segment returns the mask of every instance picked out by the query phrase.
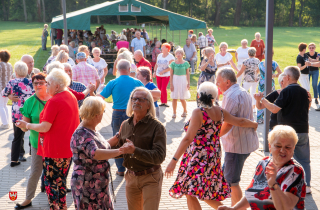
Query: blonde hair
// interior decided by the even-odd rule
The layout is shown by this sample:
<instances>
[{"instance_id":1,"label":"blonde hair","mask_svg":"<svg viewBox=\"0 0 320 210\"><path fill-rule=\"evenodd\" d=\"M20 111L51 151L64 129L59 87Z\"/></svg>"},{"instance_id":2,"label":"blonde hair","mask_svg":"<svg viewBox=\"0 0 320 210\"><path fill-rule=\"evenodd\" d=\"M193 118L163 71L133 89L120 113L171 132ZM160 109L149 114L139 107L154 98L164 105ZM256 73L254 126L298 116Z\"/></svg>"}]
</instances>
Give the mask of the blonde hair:
<instances>
[{"instance_id":1,"label":"blonde hair","mask_svg":"<svg viewBox=\"0 0 320 210\"><path fill-rule=\"evenodd\" d=\"M27 64L22 61L19 61L15 63L14 67L14 71L16 75L22 77L26 77L28 73L28 68Z\"/></svg>"},{"instance_id":2,"label":"blonde hair","mask_svg":"<svg viewBox=\"0 0 320 210\"><path fill-rule=\"evenodd\" d=\"M313 46L316 48L316 44L314 43L309 43L308 47Z\"/></svg>"},{"instance_id":3,"label":"blonde hair","mask_svg":"<svg viewBox=\"0 0 320 210\"><path fill-rule=\"evenodd\" d=\"M47 26L48 27L47 23L46 25L45 23L44 26L45 28Z\"/></svg>"},{"instance_id":4,"label":"blonde hair","mask_svg":"<svg viewBox=\"0 0 320 210\"><path fill-rule=\"evenodd\" d=\"M202 55L205 59L209 57L208 56L209 52L213 52L215 55L215 51L214 48L211 47L207 47L202 50Z\"/></svg>"},{"instance_id":5,"label":"blonde hair","mask_svg":"<svg viewBox=\"0 0 320 210\"><path fill-rule=\"evenodd\" d=\"M149 110L148 110L147 114L150 114L154 119L156 116L156 114L154 105L154 101L151 93L147 88L143 87L137 87L132 91L127 105L127 109L126 112L127 116L131 117L133 115L132 102L131 98L132 98L135 92L139 91L143 91L145 92L147 96L146 97L150 106Z\"/></svg>"},{"instance_id":6,"label":"blonde hair","mask_svg":"<svg viewBox=\"0 0 320 210\"><path fill-rule=\"evenodd\" d=\"M132 64L134 63L133 56L131 52L129 51L124 51L123 53L119 54L117 59L121 60L119 59L124 59L128 61Z\"/></svg>"},{"instance_id":7,"label":"blonde hair","mask_svg":"<svg viewBox=\"0 0 320 210\"><path fill-rule=\"evenodd\" d=\"M64 69L69 68L71 71L72 69L72 68L70 64L68 63L63 63Z\"/></svg>"},{"instance_id":8,"label":"blonde hair","mask_svg":"<svg viewBox=\"0 0 320 210\"><path fill-rule=\"evenodd\" d=\"M67 52L69 52L69 49L67 45L63 44L61 44L60 47L60 51L63 50Z\"/></svg>"},{"instance_id":9,"label":"blonde hair","mask_svg":"<svg viewBox=\"0 0 320 210\"><path fill-rule=\"evenodd\" d=\"M175 56L177 53L181 53L183 57L185 54L185 53L183 49L183 48L180 47L176 49L175 52Z\"/></svg>"},{"instance_id":10,"label":"blonde hair","mask_svg":"<svg viewBox=\"0 0 320 210\"><path fill-rule=\"evenodd\" d=\"M296 145L298 141L298 137L297 134L293 128L289 126L285 125L278 125L273 128L273 129L268 135L268 141L271 146L275 140L281 138L288 138L292 140L293 140L294 144Z\"/></svg>"},{"instance_id":11,"label":"blonde hair","mask_svg":"<svg viewBox=\"0 0 320 210\"><path fill-rule=\"evenodd\" d=\"M257 33L256 31L255 36L258 35L261 37L261 35L258 31Z\"/></svg>"},{"instance_id":12,"label":"blonde hair","mask_svg":"<svg viewBox=\"0 0 320 210\"><path fill-rule=\"evenodd\" d=\"M106 106L106 102L100 97L90 96L84 100L83 104L80 109L79 114L81 119L84 120L89 120L93 119L96 115L98 115L102 114Z\"/></svg>"},{"instance_id":13,"label":"blonde hair","mask_svg":"<svg viewBox=\"0 0 320 210\"><path fill-rule=\"evenodd\" d=\"M245 42L248 44L248 40L247 39L243 39L242 41L241 39L241 45L244 41Z\"/></svg>"},{"instance_id":14,"label":"blonde hair","mask_svg":"<svg viewBox=\"0 0 320 210\"><path fill-rule=\"evenodd\" d=\"M228 49L228 44L225 42L221 42L219 46L219 49L223 47L224 46L226 46Z\"/></svg>"},{"instance_id":15,"label":"blonde hair","mask_svg":"<svg viewBox=\"0 0 320 210\"><path fill-rule=\"evenodd\" d=\"M60 68L58 69L64 70L64 65L58 61L54 61L47 65L46 69L47 75L49 75L52 69L53 70L55 68Z\"/></svg>"},{"instance_id":16,"label":"blonde hair","mask_svg":"<svg viewBox=\"0 0 320 210\"><path fill-rule=\"evenodd\" d=\"M98 50L101 55L101 49L97 47L95 47L92 49L92 53L97 50Z\"/></svg>"},{"instance_id":17,"label":"blonde hair","mask_svg":"<svg viewBox=\"0 0 320 210\"><path fill-rule=\"evenodd\" d=\"M64 70L65 69L55 68L51 70L50 74L46 77L46 81L52 81L57 84L62 88L68 87L71 81L71 80L69 76Z\"/></svg>"},{"instance_id":18,"label":"blonde hair","mask_svg":"<svg viewBox=\"0 0 320 210\"><path fill-rule=\"evenodd\" d=\"M121 35L120 38L120 40L125 41L127 41L127 37L125 35Z\"/></svg>"},{"instance_id":19,"label":"blonde hair","mask_svg":"<svg viewBox=\"0 0 320 210\"><path fill-rule=\"evenodd\" d=\"M80 47L79 45L78 52L83 52L89 49L88 48L86 45L81 45Z\"/></svg>"},{"instance_id":20,"label":"blonde hair","mask_svg":"<svg viewBox=\"0 0 320 210\"><path fill-rule=\"evenodd\" d=\"M62 61L66 59L67 61L69 57L69 54L66 52L62 50L60 50L60 51L56 57L56 61L60 61L58 62L62 63Z\"/></svg>"},{"instance_id":21,"label":"blonde hair","mask_svg":"<svg viewBox=\"0 0 320 210\"><path fill-rule=\"evenodd\" d=\"M207 30L208 34L210 30L211 31L213 32L213 28L212 30L211 28Z\"/></svg>"},{"instance_id":22,"label":"blonde hair","mask_svg":"<svg viewBox=\"0 0 320 210\"><path fill-rule=\"evenodd\" d=\"M117 56L117 58L118 60L118 56L122 53L126 51L130 51L126 48L120 48L118 51Z\"/></svg>"},{"instance_id":23,"label":"blonde hair","mask_svg":"<svg viewBox=\"0 0 320 210\"><path fill-rule=\"evenodd\" d=\"M254 47L249 47L248 51L248 55L251 56L255 56L256 54L256 48Z\"/></svg>"},{"instance_id":24,"label":"blonde hair","mask_svg":"<svg viewBox=\"0 0 320 210\"><path fill-rule=\"evenodd\" d=\"M57 45L53 45L51 48L52 51L51 56L55 56L59 53L60 49L61 48Z\"/></svg>"}]
</instances>

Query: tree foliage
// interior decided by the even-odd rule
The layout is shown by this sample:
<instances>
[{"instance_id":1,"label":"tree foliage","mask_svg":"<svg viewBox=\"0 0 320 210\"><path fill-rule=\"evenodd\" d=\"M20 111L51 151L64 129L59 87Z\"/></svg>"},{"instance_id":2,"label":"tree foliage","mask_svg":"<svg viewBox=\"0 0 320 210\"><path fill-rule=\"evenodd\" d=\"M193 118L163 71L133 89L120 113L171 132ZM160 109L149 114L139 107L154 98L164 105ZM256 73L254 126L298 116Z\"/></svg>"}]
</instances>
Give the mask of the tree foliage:
<instances>
[{"instance_id":1,"label":"tree foliage","mask_svg":"<svg viewBox=\"0 0 320 210\"><path fill-rule=\"evenodd\" d=\"M218 25L253 26L265 26L266 1L260 0L142 0L145 2L184 15L206 21L210 25ZM275 26L320 26L320 4L310 0L275 0ZM61 4L61 0L25 0L26 4L27 18L28 22L42 21L51 22L52 17L62 14ZM24 14L23 0L0 0L0 19L6 21L25 21L26 18ZM104 2L104 0L66 0L67 12L78 10L95 4ZM99 16L101 23L116 23L117 17ZM92 17L92 22L96 23L98 19L97 17Z\"/></svg>"}]
</instances>

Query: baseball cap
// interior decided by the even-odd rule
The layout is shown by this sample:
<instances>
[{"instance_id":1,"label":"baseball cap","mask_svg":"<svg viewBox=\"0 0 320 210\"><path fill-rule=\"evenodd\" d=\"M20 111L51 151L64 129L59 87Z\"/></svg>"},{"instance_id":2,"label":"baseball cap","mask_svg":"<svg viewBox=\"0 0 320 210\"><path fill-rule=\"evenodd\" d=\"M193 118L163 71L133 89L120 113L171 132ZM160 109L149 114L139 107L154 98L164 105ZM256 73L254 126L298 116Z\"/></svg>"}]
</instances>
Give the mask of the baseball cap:
<instances>
[{"instance_id":1,"label":"baseball cap","mask_svg":"<svg viewBox=\"0 0 320 210\"><path fill-rule=\"evenodd\" d=\"M78 54L77 52L76 59L81 59L86 58L86 54L83 52L79 52Z\"/></svg>"}]
</instances>

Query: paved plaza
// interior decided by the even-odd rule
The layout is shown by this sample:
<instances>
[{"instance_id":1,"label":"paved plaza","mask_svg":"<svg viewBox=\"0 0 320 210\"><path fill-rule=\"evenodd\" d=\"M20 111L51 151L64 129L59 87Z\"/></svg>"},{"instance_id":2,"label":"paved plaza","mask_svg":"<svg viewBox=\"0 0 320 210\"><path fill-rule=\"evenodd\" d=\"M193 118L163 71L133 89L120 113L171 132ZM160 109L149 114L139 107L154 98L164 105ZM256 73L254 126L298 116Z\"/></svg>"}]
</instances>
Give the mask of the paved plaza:
<instances>
[{"instance_id":1,"label":"paved plaza","mask_svg":"<svg viewBox=\"0 0 320 210\"><path fill-rule=\"evenodd\" d=\"M0 130L0 152L1 156L0 161L0 209L8 210L13 208L16 202L21 202L25 199L26 189L28 178L30 172L31 156L26 154L27 161L18 166L10 168L11 143L13 139L13 130L11 124L11 128L6 130ZM306 196L306 209L318 209L320 206L320 162L319 158L320 152L320 112L314 111L315 105L314 103L309 113L310 132L309 135L310 139L311 155L312 178L311 182L313 194ZM160 120L165 126L167 130L167 152L166 159L162 165L163 172L173 156L184 134L183 129L184 124L189 117L196 106L196 102L188 102L188 118L181 118L182 108L178 102L177 118L172 120L172 108L160 108L161 115ZM251 154L245 163L244 169L242 174L240 184L243 191L246 188L252 179L256 165L265 155L262 150L264 129L263 125L259 125L258 130L260 145L259 149ZM185 197L178 199L174 199L169 196L168 191L172 185L176 177L179 163L177 165L174 176L168 179L164 178L163 183L161 200L159 209L163 210L168 209L176 210L181 209L187 209L187 203ZM116 176L116 166L113 160L110 160L112 173L113 183L116 196L115 210L123 210L127 209L127 204L125 194L125 181L123 177ZM102 122L98 127L102 135L107 139L112 136L111 120L112 112L112 104L108 104ZM33 206L27 209L41 210L49 208L46 194L40 192L40 183L39 181L35 197L32 202ZM67 201L68 209L75 209L71 193L67 194ZM15 202L9 200L9 191L17 191L18 197ZM25 136L25 150L29 151L28 141L29 131ZM205 203L201 202L202 209L212 209ZM72 171L71 167L67 183L69 188ZM227 199L223 202L227 205L230 205L231 199Z\"/></svg>"}]
</instances>

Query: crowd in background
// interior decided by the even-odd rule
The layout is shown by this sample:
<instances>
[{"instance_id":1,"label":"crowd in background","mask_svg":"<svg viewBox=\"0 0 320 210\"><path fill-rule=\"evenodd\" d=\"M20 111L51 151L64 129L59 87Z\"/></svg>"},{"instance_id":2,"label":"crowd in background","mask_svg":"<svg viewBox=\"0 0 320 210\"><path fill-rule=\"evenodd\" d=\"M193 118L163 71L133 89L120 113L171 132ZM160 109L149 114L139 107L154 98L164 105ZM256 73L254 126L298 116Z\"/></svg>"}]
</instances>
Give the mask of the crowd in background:
<instances>
[{"instance_id":1,"label":"crowd in background","mask_svg":"<svg viewBox=\"0 0 320 210\"><path fill-rule=\"evenodd\" d=\"M50 209L66 209L66 192L72 192L76 209L113 209L113 197L110 193L109 185L112 181L108 159L115 158L118 176L124 176L126 181L126 197L129 209L159 209L163 176L172 176L177 163L181 157L177 178L168 192L174 198L187 197L188 209L200 209L199 199L216 209L238 209L249 208L258 209L290 207L290 209L303 209L306 193L311 193L311 179L308 113L312 101L305 74L314 80L318 72L315 68L320 65L314 43L309 44L310 53L305 53L307 45L300 42L296 66L287 66L282 73L276 61L272 62L273 92L264 97L266 67L264 59L265 46L258 31L249 48L247 39L242 40L235 54L235 63L226 42L221 42L219 48L210 28L206 36L200 31L198 39L191 29L184 47L173 48L173 43L154 41L151 63L146 58L146 42L150 38L145 30L125 30L118 38L114 32L108 37L102 25L95 32L70 30L68 35L70 42L66 45L62 43L62 29L50 30L57 43L51 47L51 54L41 72L35 68L32 56L26 54L13 66L9 63L10 51L0 50L1 129L9 129L9 113L6 105L8 100L12 99L12 119L14 134L11 150L11 167L16 167L25 161L24 134L30 129L31 169L26 192L26 199L14 209L30 208L40 176L42 181L41 189L47 193ZM190 99L190 75L195 73L197 68L201 71L198 79L196 100L198 107L192 113L184 128L186 133L164 173L161 166L166 156L166 129L158 119L161 114L159 106L169 107L167 89L169 81L173 112L172 119L177 117L177 100L181 101L183 109L182 117L188 117L186 99ZM259 162L252 181L243 196L239 183L244 164L250 154L260 147L256 130L259 124L264 122L262 111L266 108L272 112L268 141L272 157L266 157ZM113 137L106 141L95 127L101 122L106 105L104 99L112 97L112 122ZM119 47L112 74L117 77L106 83L105 78L108 73L108 63L100 56L103 42ZM221 201L231 197L232 207L222 206ZM72 162L74 166L71 180L66 179ZM281 89L275 90L274 80L277 76ZM221 165L222 152L221 143L225 151L224 166ZM199 67L196 66L198 55L197 49L200 50L201 59ZM218 104L220 95L224 95L222 103ZM253 114L258 109L256 124ZM66 188L70 180L71 189ZM313 88L318 89L315 81ZM314 96L317 104L317 92ZM44 28L43 37L47 35Z\"/></svg>"}]
</instances>

